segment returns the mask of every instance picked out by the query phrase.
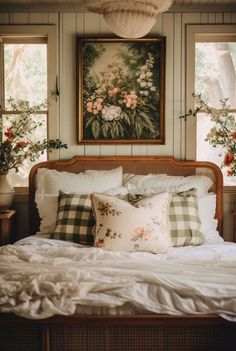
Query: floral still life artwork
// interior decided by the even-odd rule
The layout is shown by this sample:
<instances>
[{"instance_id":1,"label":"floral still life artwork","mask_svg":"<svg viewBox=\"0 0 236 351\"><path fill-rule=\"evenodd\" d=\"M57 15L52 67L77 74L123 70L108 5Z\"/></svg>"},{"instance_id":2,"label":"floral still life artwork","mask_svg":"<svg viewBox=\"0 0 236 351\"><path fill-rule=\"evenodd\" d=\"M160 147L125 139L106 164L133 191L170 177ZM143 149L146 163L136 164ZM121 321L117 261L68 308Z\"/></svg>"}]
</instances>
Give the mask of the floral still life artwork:
<instances>
[{"instance_id":1,"label":"floral still life artwork","mask_svg":"<svg viewBox=\"0 0 236 351\"><path fill-rule=\"evenodd\" d=\"M236 176L236 121L234 115L230 113L230 107L228 103L228 98L220 100L221 107L217 109L210 106L208 104L201 96L201 94L192 94L195 99L196 106L193 110L191 109L184 115L179 117L186 121L189 116L193 116L196 117L198 112L202 111L206 112L209 116L214 125L211 129L207 135L205 140L214 148L221 147L219 154L222 160L221 164L221 168L226 169L226 173L228 177Z\"/></svg>"},{"instance_id":2,"label":"floral still life artwork","mask_svg":"<svg viewBox=\"0 0 236 351\"><path fill-rule=\"evenodd\" d=\"M120 39L100 39L78 38L78 45L78 112L79 142L86 143L155 143L164 144L164 93L165 67L164 63L165 53L165 38L153 38L132 40Z\"/></svg>"}]
</instances>

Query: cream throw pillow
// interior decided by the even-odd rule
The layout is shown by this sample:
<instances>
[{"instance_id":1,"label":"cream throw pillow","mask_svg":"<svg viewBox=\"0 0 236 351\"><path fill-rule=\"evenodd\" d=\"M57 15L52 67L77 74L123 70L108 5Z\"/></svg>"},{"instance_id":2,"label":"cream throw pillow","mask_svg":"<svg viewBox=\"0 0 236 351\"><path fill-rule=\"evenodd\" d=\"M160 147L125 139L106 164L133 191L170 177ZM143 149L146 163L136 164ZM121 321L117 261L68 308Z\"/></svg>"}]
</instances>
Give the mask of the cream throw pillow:
<instances>
[{"instance_id":1,"label":"cream throw pillow","mask_svg":"<svg viewBox=\"0 0 236 351\"><path fill-rule=\"evenodd\" d=\"M41 220L40 227L40 232L52 232L55 230L57 215L58 201L59 191L66 193L71 193L90 194L94 192L102 192L110 190L114 192L108 194L115 195L122 192L128 193L122 185L122 179L123 171L122 167L118 167L110 170L88 170L82 173L77 174L66 172L60 172L56 170L42 168L38 170L37 179L37 189L35 199Z\"/></svg>"},{"instance_id":2,"label":"cream throw pillow","mask_svg":"<svg viewBox=\"0 0 236 351\"><path fill-rule=\"evenodd\" d=\"M111 251L116 251L120 250L132 252L133 251L145 251L155 253L165 253L172 244L169 229L169 207L171 195L167 192L145 198L137 202L133 205L128 202L115 197L97 193L93 193L91 197L96 224L94 229L95 239L94 246L99 247Z\"/></svg>"}]
</instances>

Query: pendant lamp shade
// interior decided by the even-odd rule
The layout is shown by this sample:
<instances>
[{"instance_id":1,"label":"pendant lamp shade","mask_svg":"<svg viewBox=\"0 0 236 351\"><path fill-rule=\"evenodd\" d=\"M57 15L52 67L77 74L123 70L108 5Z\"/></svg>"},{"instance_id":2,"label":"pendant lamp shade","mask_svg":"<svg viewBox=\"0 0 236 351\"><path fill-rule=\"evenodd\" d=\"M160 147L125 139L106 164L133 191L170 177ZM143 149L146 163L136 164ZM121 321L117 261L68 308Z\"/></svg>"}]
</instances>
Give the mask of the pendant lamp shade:
<instances>
[{"instance_id":1,"label":"pendant lamp shade","mask_svg":"<svg viewBox=\"0 0 236 351\"><path fill-rule=\"evenodd\" d=\"M124 38L139 38L145 36L149 32L156 21L156 18L159 13L167 11L172 4L172 0L136 0L132 1L126 0L127 1L119 0L87 0L86 5L89 11L97 13L102 14L106 22L112 31L117 35Z\"/></svg>"}]
</instances>

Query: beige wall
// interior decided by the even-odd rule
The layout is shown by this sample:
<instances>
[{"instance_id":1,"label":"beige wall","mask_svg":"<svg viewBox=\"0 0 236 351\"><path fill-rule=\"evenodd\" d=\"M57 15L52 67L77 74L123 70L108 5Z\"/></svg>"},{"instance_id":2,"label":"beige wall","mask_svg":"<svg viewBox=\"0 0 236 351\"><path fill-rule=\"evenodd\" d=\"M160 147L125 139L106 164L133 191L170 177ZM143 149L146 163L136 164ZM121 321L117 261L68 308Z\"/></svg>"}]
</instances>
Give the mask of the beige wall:
<instances>
[{"instance_id":1,"label":"beige wall","mask_svg":"<svg viewBox=\"0 0 236 351\"><path fill-rule=\"evenodd\" d=\"M185 129L184 122L177 117L185 112L185 30L186 24L236 24L236 13L169 13L160 14L149 36L161 35L166 37L166 91L165 108L166 112L165 123L166 145L76 145L76 78L75 74L76 68L76 36L87 36L112 34L100 15L88 13L0 13L0 24L53 24L57 25L58 41L58 72L60 79L59 119L60 131L60 138L69 145L69 149L60 151L60 158L69 158L75 154L86 155L172 155L180 159L185 159ZM235 195L225 194L225 236L229 241L232 236L231 212L233 208ZM16 205L21 216L26 216L25 203L19 204L16 197ZM19 228L19 236L27 232L27 220Z\"/></svg>"}]
</instances>

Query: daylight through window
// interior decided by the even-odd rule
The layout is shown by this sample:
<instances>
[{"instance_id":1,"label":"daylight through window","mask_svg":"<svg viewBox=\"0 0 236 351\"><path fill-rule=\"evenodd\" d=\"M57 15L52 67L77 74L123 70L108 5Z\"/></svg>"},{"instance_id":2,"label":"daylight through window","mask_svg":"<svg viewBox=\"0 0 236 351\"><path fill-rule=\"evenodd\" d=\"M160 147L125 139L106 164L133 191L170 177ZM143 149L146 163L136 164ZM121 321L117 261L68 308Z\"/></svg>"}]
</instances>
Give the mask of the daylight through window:
<instances>
[{"instance_id":1,"label":"daylight through window","mask_svg":"<svg viewBox=\"0 0 236 351\"><path fill-rule=\"evenodd\" d=\"M0 138L4 139L4 131L8 126L9 120L20 118L19 111L14 110L9 103L9 99L20 100L27 100L31 106L39 105L46 101L47 95L47 37L10 37L0 37L0 71L0 76L3 77L0 89L1 104L0 115L0 121L3 131ZM8 179L13 186L28 186L28 177L29 171L33 164L30 160L25 160L23 166L21 166L18 173L11 169ZM47 116L48 110L45 108L37 112L33 117L42 122L42 126L36 129L31 138L33 142L47 138ZM48 154L44 153L39 160L46 160Z\"/></svg>"},{"instance_id":2,"label":"daylight through window","mask_svg":"<svg viewBox=\"0 0 236 351\"><path fill-rule=\"evenodd\" d=\"M209 35L205 41L203 34L199 38L196 36L195 51L195 92L200 93L202 97L208 104L208 105L217 109L221 108L220 100L226 98L228 99L228 103L230 106L230 114L236 117L236 36L232 36L229 40L221 41L223 40L217 41L217 36L209 38ZM215 127L215 124L206 113L202 112L197 115L197 143L196 156L197 160L204 160L213 162L220 166L224 159L225 149L221 146L212 147L206 139L207 134ZM223 167L222 170L224 177L224 185L236 185L236 176L229 176L225 167Z\"/></svg>"}]
</instances>

